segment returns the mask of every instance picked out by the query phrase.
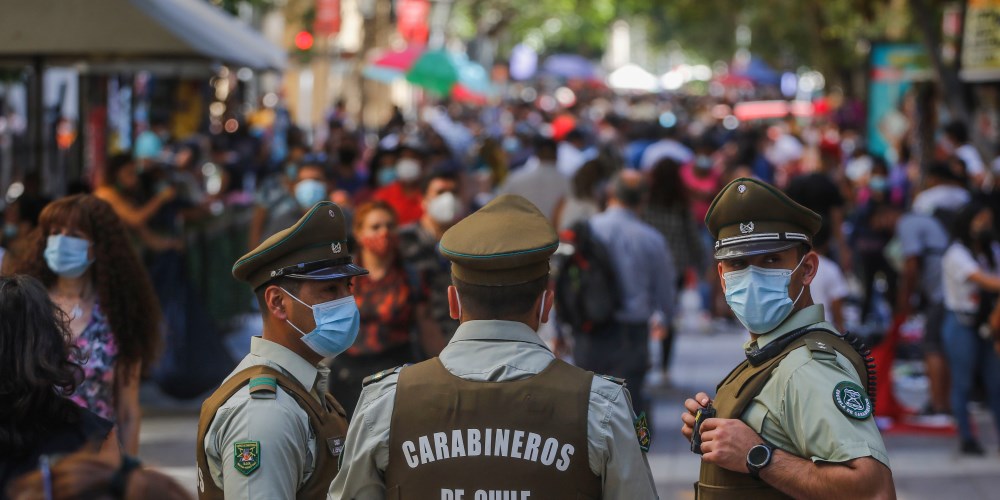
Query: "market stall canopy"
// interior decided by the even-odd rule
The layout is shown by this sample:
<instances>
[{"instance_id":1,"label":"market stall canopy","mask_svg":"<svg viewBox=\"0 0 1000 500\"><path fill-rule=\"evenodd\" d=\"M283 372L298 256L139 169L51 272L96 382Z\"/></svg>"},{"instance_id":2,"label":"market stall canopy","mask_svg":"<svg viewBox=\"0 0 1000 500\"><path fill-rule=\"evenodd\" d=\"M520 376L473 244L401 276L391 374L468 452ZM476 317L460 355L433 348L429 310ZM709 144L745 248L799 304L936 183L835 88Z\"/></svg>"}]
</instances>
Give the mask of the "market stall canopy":
<instances>
[{"instance_id":1,"label":"market stall canopy","mask_svg":"<svg viewBox=\"0 0 1000 500\"><path fill-rule=\"evenodd\" d=\"M648 92L654 92L658 90L660 86L656 76L637 65L629 63L611 73L607 79L609 87L616 90L630 90Z\"/></svg>"},{"instance_id":2,"label":"market stall canopy","mask_svg":"<svg viewBox=\"0 0 1000 500\"><path fill-rule=\"evenodd\" d=\"M111 62L129 60L205 60L265 70L282 70L288 61L285 51L236 18L202 0L0 0L0 59L28 59L41 57L49 61L87 62Z\"/></svg>"}]
</instances>

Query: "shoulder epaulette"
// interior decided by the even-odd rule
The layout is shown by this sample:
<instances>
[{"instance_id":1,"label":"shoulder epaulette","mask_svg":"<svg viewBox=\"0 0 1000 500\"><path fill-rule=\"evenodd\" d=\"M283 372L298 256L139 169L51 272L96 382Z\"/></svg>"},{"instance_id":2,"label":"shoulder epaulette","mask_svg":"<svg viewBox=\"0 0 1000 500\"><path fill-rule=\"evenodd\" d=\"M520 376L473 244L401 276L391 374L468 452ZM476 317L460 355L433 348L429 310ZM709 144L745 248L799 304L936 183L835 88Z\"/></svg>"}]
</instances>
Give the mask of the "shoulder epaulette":
<instances>
[{"instance_id":1,"label":"shoulder epaulette","mask_svg":"<svg viewBox=\"0 0 1000 500\"><path fill-rule=\"evenodd\" d=\"M808 339L805 341L805 345L810 351L817 352L824 352L830 354L836 354L835 350L829 343L814 339Z\"/></svg>"},{"instance_id":2,"label":"shoulder epaulette","mask_svg":"<svg viewBox=\"0 0 1000 500\"><path fill-rule=\"evenodd\" d=\"M398 366L388 369L380 371L367 377L363 379L363 387L367 386L371 384L379 381L391 374L396 373L403 368L410 365L409 363L402 365Z\"/></svg>"},{"instance_id":3,"label":"shoulder epaulette","mask_svg":"<svg viewBox=\"0 0 1000 500\"><path fill-rule=\"evenodd\" d=\"M614 377L609 375L597 374L597 376L601 378L616 384L624 386L626 382L625 379L621 378Z\"/></svg>"},{"instance_id":4,"label":"shoulder epaulette","mask_svg":"<svg viewBox=\"0 0 1000 500\"><path fill-rule=\"evenodd\" d=\"M275 399L277 390L277 381L275 377L266 375L251 378L248 384L250 396L254 399Z\"/></svg>"}]
</instances>

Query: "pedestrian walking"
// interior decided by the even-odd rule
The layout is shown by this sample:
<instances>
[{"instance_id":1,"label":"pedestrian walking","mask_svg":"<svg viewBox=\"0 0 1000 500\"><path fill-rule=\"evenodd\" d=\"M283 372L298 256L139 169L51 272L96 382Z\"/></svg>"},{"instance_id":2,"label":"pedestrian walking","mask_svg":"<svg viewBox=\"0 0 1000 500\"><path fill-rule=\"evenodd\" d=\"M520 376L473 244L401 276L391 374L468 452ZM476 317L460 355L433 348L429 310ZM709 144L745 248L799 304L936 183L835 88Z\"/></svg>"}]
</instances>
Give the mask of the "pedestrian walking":
<instances>
[{"instance_id":1,"label":"pedestrian walking","mask_svg":"<svg viewBox=\"0 0 1000 500\"><path fill-rule=\"evenodd\" d=\"M636 418L621 380L594 375L556 359L536 334L541 323L547 321L553 299L547 288L550 257L558 245L557 235L545 216L525 198L504 194L448 230L441 241L441 252L452 261L453 286L448 289L451 314L462 323L439 357L415 365L383 371L368 378L344 450L342 470L331 486L328 499L403 499L508 497L513 490L518 498L656 499L655 488L643 450L649 450L648 427Z\"/></svg>"},{"instance_id":2,"label":"pedestrian walking","mask_svg":"<svg viewBox=\"0 0 1000 500\"><path fill-rule=\"evenodd\" d=\"M66 317L74 348L74 358L81 365L83 378L69 399L117 425L124 452L138 454L141 419L139 392L142 373L154 363L160 343L160 306L149 278L129 242L124 225L108 203L90 195L74 195L51 202L41 213L38 227L30 235L27 247L31 250L16 267L16 271L37 278L45 285L52 300Z\"/></svg>"},{"instance_id":3,"label":"pedestrian walking","mask_svg":"<svg viewBox=\"0 0 1000 500\"><path fill-rule=\"evenodd\" d=\"M989 406L992 411L995 425L1000 429L1000 354L994 350L994 341L986 324L1000 290L1000 244L996 235L992 210L975 199L957 214L951 228L953 241L942 257L945 314L942 325L942 341L950 372L950 391L951 407L959 430L961 454L984 455L982 446L974 434L968 407L977 376L981 374Z\"/></svg>"},{"instance_id":4,"label":"pedestrian walking","mask_svg":"<svg viewBox=\"0 0 1000 500\"><path fill-rule=\"evenodd\" d=\"M405 264L413 270L421 287L423 303L417 306L418 319L421 323L421 353L428 358L438 355L458 327L458 321L451 318L448 305L447 290L451 283L450 263L438 250L438 245L445 231L452 226L465 215L458 186L458 179L455 174L437 170L427 178L424 191L424 214L418 222L400 228L399 235L400 254Z\"/></svg>"},{"instance_id":5,"label":"pedestrian walking","mask_svg":"<svg viewBox=\"0 0 1000 500\"><path fill-rule=\"evenodd\" d=\"M420 334L415 314L417 289L399 256L395 211L386 203L381 201L371 201L359 207L354 215L353 232L358 245L357 263L369 272L353 281L353 292L360 315L361 326L358 337L346 352L332 360L329 365L334 382L330 387L331 395L343 405L349 419L354 412L360 395L364 378L378 371L414 361L415 346L411 340Z\"/></svg>"},{"instance_id":6,"label":"pedestrian walking","mask_svg":"<svg viewBox=\"0 0 1000 500\"><path fill-rule=\"evenodd\" d=\"M329 369L319 366L322 359L335 357L352 345L359 331L359 314L351 289L351 278L368 272L353 264L347 248L347 230L342 209L329 201L315 204L296 224L268 238L260 246L238 260L233 267L233 276L254 288L263 318L263 336L252 338L250 352L202 407L197 439L198 489L200 498L313 499L322 497L336 474L346 432L346 413L328 393Z\"/></svg>"},{"instance_id":7,"label":"pedestrian walking","mask_svg":"<svg viewBox=\"0 0 1000 500\"><path fill-rule=\"evenodd\" d=\"M590 224L594 237L607 249L613 269L618 278L619 306L611 321L586 334L575 332L574 361L582 368L623 378L634 396L638 410L641 414L649 408L644 391L644 380L649 368L649 340L652 328L658 340L669 335L677 287L677 273L672 255L663 235L639 218L648 192L642 173L629 169L618 174L612 182L607 210L591 219Z\"/></svg>"},{"instance_id":8,"label":"pedestrian walking","mask_svg":"<svg viewBox=\"0 0 1000 500\"><path fill-rule=\"evenodd\" d=\"M682 433L695 440L693 450L704 455L695 494L702 499L841 498L894 498L894 486L885 447L872 416L874 382L865 358L830 324L825 322L823 306L814 304L809 288L820 264L810 245L822 222L820 216L798 204L772 186L753 179L739 178L728 184L711 205L705 221L715 240L715 256L726 300L736 317L752 334L745 346L747 358L720 383L714 401L703 391L685 402ZM716 418L697 418L713 412Z\"/></svg>"}]
</instances>

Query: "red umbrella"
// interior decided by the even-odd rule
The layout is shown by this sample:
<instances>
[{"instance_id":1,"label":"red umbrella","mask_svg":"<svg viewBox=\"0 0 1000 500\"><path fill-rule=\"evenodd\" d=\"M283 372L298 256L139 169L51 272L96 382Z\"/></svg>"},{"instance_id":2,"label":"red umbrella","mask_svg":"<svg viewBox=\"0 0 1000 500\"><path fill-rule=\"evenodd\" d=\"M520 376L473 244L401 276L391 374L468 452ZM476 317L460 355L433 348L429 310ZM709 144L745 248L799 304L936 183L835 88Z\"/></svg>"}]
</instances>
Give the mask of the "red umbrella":
<instances>
[{"instance_id":1,"label":"red umbrella","mask_svg":"<svg viewBox=\"0 0 1000 500\"><path fill-rule=\"evenodd\" d=\"M391 51L384 54L374 61L372 65L377 67L397 69L404 72L408 71L426 50L424 46L420 45L412 45L401 51Z\"/></svg>"},{"instance_id":2,"label":"red umbrella","mask_svg":"<svg viewBox=\"0 0 1000 500\"><path fill-rule=\"evenodd\" d=\"M451 96L458 102L465 102L473 104L484 105L488 103L488 99L487 96L477 93L460 84L456 84L452 90Z\"/></svg>"}]
</instances>

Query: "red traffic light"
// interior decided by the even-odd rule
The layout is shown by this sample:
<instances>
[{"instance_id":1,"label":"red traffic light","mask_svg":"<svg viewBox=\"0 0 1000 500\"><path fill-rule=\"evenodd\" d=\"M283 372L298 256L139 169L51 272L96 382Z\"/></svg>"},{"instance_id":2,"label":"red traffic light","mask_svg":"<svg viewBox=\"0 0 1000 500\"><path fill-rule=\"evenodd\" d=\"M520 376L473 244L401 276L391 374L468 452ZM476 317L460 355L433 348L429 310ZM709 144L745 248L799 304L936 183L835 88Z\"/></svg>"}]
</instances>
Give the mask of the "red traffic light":
<instances>
[{"instance_id":1,"label":"red traffic light","mask_svg":"<svg viewBox=\"0 0 1000 500\"><path fill-rule=\"evenodd\" d=\"M297 49L304 51L311 49L313 45L314 41L314 37L310 32L306 31L300 31L295 35L294 39L294 43Z\"/></svg>"}]
</instances>

